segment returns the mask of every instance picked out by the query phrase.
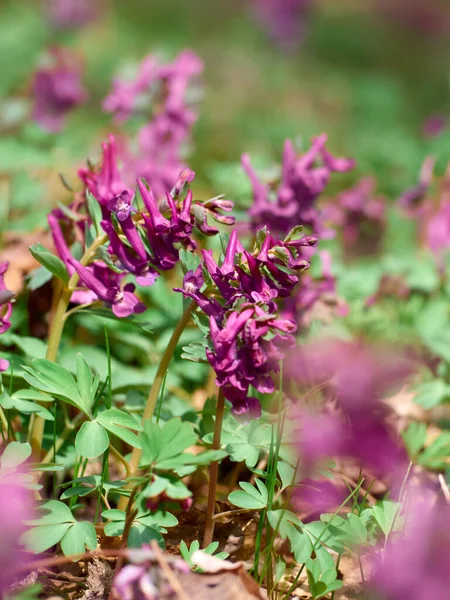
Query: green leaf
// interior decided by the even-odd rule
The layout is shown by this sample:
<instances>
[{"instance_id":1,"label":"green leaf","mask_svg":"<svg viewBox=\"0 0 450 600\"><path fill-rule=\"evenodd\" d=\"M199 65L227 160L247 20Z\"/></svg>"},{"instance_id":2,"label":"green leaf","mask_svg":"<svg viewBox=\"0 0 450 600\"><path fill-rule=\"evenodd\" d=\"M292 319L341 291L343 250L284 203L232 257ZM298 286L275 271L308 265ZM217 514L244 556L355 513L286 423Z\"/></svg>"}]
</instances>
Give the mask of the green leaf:
<instances>
[{"instance_id":1,"label":"green leaf","mask_svg":"<svg viewBox=\"0 0 450 600\"><path fill-rule=\"evenodd\" d=\"M68 530L61 541L61 549L66 556L78 555L83 553L87 550L95 550L98 543L95 529L92 523L86 521L82 522L75 522Z\"/></svg>"},{"instance_id":2,"label":"green leaf","mask_svg":"<svg viewBox=\"0 0 450 600\"><path fill-rule=\"evenodd\" d=\"M24 522L28 525L35 526L52 525L60 523L72 523L76 521L70 509L62 502L55 500L49 500L37 508L41 511L48 511L48 514L41 516L40 518Z\"/></svg>"},{"instance_id":3,"label":"green leaf","mask_svg":"<svg viewBox=\"0 0 450 600\"><path fill-rule=\"evenodd\" d=\"M186 346L183 346L182 350L181 359L188 360L193 362L206 363L207 361L206 350L208 346L206 342L192 342Z\"/></svg>"},{"instance_id":4,"label":"green leaf","mask_svg":"<svg viewBox=\"0 0 450 600\"><path fill-rule=\"evenodd\" d=\"M97 235L102 234L103 230L101 227L101 222L103 218L101 208L98 201L96 199L89 191L86 191L86 200L89 216L90 216L96 231Z\"/></svg>"},{"instance_id":5,"label":"green leaf","mask_svg":"<svg viewBox=\"0 0 450 600\"><path fill-rule=\"evenodd\" d=\"M401 504L393 501L386 500L372 507L373 514L377 522L385 535L389 535L394 528L398 530L403 521L403 517L400 516L401 510Z\"/></svg>"},{"instance_id":6,"label":"green leaf","mask_svg":"<svg viewBox=\"0 0 450 600\"><path fill-rule=\"evenodd\" d=\"M87 409L80 396L77 385L71 373L61 366L46 359L34 359L32 362L32 368L23 367L24 373L24 379L33 387L43 392L46 392L66 402L75 406L87 414Z\"/></svg>"},{"instance_id":7,"label":"green leaf","mask_svg":"<svg viewBox=\"0 0 450 600\"><path fill-rule=\"evenodd\" d=\"M30 251L34 258L43 266L56 277L62 281L67 285L69 278L69 274L63 261L51 253L41 244L30 245Z\"/></svg>"},{"instance_id":8,"label":"green leaf","mask_svg":"<svg viewBox=\"0 0 450 600\"><path fill-rule=\"evenodd\" d=\"M52 280L52 274L46 268L42 266L33 270L28 277L28 281L27 285L30 290L34 291L38 289L47 283Z\"/></svg>"},{"instance_id":9,"label":"green leaf","mask_svg":"<svg viewBox=\"0 0 450 600\"><path fill-rule=\"evenodd\" d=\"M90 367L81 353L77 353L76 358L77 380L77 385L83 405L86 409L86 411L91 412L92 406L94 402L97 389L97 387L93 381L92 373Z\"/></svg>"},{"instance_id":10,"label":"green leaf","mask_svg":"<svg viewBox=\"0 0 450 600\"><path fill-rule=\"evenodd\" d=\"M426 438L427 430L426 424L421 422L412 422L405 431L402 432L402 436L406 446L409 455L411 459L416 459L419 453L423 447L425 443Z\"/></svg>"},{"instance_id":11,"label":"green leaf","mask_svg":"<svg viewBox=\"0 0 450 600\"><path fill-rule=\"evenodd\" d=\"M71 523L55 523L50 525L37 526L29 530L22 535L19 541L23 545L27 551L39 554L47 550L59 542L60 542L71 526Z\"/></svg>"},{"instance_id":12,"label":"green leaf","mask_svg":"<svg viewBox=\"0 0 450 600\"><path fill-rule=\"evenodd\" d=\"M450 454L450 432L444 431L420 454L418 460L419 464L431 469L441 470L445 469L448 463L448 458Z\"/></svg>"},{"instance_id":13,"label":"green leaf","mask_svg":"<svg viewBox=\"0 0 450 600\"><path fill-rule=\"evenodd\" d=\"M165 461L181 455L186 449L195 444L198 438L193 429L193 425L186 422L182 422L180 418L175 418L168 421L161 427L156 423L147 421L144 426L144 432L140 435L143 451L142 464L153 464L158 467ZM176 466L179 466L185 462L183 461Z\"/></svg>"},{"instance_id":14,"label":"green leaf","mask_svg":"<svg viewBox=\"0 0 450 600\"><path fill-rule=\"evenodd\" d=\"M106 429L113 434L132 446L137 448L141 448L141 443L137 435L128 430L132 429L138 431L142 431L142 427L138 421L132 416L116 408L111 408L97 415L97 421Z\"/></svg>"},{"instance_id":15,"label":"green leaf","mask_svg":"<svg viewBox=\"0 0 450 600\"><path fill-rule=\"evenodd\" d=\"M247 482L238 482L243 491L234 491L229 494L228 499L232 504L241 508L259 510L267 507L267 489L265 494L262 494Z\"/></svg>"},{"instance_id":16,"label":"green leaf","mask_svg":"<svg viewBox=\"0 0 450 600\"><path fill-rule=\"evenodd\" d=\"M109 437L107 432L104 427L94 420L83 423L76 436L75 445L77 451L83 458L94 458L103 454L109 446Z\"/></svg>"},{"instance_id":17,"label":"green leaf","mask_svg":"<svg viewBox=\"0 0 450 600\"><path fill-rule=\"evenodd\" d=\"M13 333L10 337L11 341L23 351L28 357L33 358L44 358L46 354L47 348L46 343L41 340L37 338L15 335Z\"/></svg>"},{"instance_id":18,"label":"green leaf","mask_svg":"<svg viewBox=\"0 0 450 600\"><path fill-rule=\"evenodd\" d=\"M450 388L444 380L440 379L436 379L429 382L423 383L416 388L416 394L413 401L427 409L433 408L435 406L446 401L450 396Z\"/></svg>"},{"instance_id":19,"label":"green leaf","mask_svg":"<svg viewBox=\"0 0 450 600\"><path fill-rule=\"evenodd\" d=\"M6 446L4 451L0 459L1 468L15 468L19 466L25 462L30 456L32 451L30 444L26 443L12 442Z\"/></svg>"}]
</instances>

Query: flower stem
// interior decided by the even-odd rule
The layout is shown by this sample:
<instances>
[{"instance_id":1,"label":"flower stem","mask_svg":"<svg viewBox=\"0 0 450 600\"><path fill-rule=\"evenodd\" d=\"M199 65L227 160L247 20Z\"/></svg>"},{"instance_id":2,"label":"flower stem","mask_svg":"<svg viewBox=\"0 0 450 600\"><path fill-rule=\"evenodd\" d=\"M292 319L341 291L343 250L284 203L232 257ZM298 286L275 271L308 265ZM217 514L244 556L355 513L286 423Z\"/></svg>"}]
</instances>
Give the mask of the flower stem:
<instances>
[{"instance_id":1,"label":"flower stem","mask_svg":"<svg viewBox=\"0 0 450 600\"><path fill-rule=\"evenodd\" d=\"M152 385L150 389L142 419L142 424L151 419L153 416L159 395L165 376L167 370L181 335L189 321L192 313L196 306L196 302L191 302L185 310L172 335L160 362ZM134 448L129 463L131 476L135 475L138 469L142 453L142 449ZM121 510L125 510L128 502L128 497L122 496L117 507Z\"/></svg>"},{"instance_id":2,"label":"flower stem","mask_svg":"<svg viewBox=\"0 0 450 600\"><path fill-rule=\"evenodd\" d=\"M47 349L46 359L52 361L56 361L59 347L64 327L66 313L73 291L76 289L79 279L78 273L74 273L69 280L67 287L61 291L51 323ZM39 460L42 452L42 443L45 425L45 421L41 416L34 415L30 424L30 442L34 456ZM88 265L94 256L98 248L104 244L108 238L106 234L95 238L91 246L87 250L79 262L84 266Z\"/></svg>"},{"instance_id":3,"label":"flower stem","mask_svg":"<svg viewBox=\"0 0 450 600\"><path fill-rule=\"evenodd\" d=\"M215 508L216 493L218 474L219 461L211 462L210 470L207 511L206 517L203 541L203 548L207 548L213 540L213 536L215 524L214 516ZM217 402L216 415L212 448L215 449L220 449L220 443L224 413L225 400L222 388L219 388L218 398Z\"/></svg>"}]
</instances>

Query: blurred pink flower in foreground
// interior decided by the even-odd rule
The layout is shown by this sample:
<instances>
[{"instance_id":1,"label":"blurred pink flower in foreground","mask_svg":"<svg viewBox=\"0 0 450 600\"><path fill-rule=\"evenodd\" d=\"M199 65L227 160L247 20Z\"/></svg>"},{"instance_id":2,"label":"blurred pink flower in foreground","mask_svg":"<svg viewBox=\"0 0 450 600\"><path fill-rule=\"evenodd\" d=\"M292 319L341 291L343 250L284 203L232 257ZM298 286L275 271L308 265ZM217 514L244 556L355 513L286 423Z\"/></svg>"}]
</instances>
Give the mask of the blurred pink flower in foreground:
<instances>
[{"instance_id":1,"label":"blurred pink flower in foreground","mask_svg":"<svg viewBox=\"0 0 450 600\"><path fill-rule=\"evenodd\" d=\"M360 343L328 340L295 349L286 362L285 371L287 378L298 383L308 395L308 390L320 392L325 404L313 413L303 407L297 408L298 429L296 439L305 475L309 476L317 465L326 458L341 457L351 458L378 476L395 480L399 473L406 471L407 458L404 449L386 422L386 409L381 400L411 373L411 362L396 355L393 351L380 348L371 348Z\"/></svg>"},{"instance_id":2,"label":"blurred pink flower in foreground","mask_svg":"<svg viewBox=\"0 0 450 600\"><path fill-rule=\"evenodd\" d=\"M27 558L20 546L19 539L26 528L23 522L32 517L32 503L31 492L24 485L31 477L18 469L15 454L15 446L21 445L15 442L8 445L0 458L0 554L0 593L2 597L14 579L14 569Z\"/></svg>"},{"instance_id":3,"label":"blurred pink flower in foreground","mask_svg":"<svg viewBox=\"0 0 450 600\"><path fill-rule=\"evenodd\" d=\"M49 65L38 70L35 74L32 86L34 98L33 119L45 129L53 133L60 131L64 124L65 116L76 107L86 102L87 94L81 83L81 69L75 58L69 51L58 48L54 48L49 55Z\"/></svg>"},{"instance_id":4,"label":"blurred pink flower in foreground","mask_svg":"<svg viewBox=\"0 0 450 600\"><path fill-rule=\"evenodd\" d=\"M381 550L373 564L372 574L368 587L371 593L368 597L380 600L445 600L449 599L450 583L450 506L437 504L427 491L415 490L405 512L405 528L402 534L391 535L385 550Z\"/></svg>"}]
</instances>

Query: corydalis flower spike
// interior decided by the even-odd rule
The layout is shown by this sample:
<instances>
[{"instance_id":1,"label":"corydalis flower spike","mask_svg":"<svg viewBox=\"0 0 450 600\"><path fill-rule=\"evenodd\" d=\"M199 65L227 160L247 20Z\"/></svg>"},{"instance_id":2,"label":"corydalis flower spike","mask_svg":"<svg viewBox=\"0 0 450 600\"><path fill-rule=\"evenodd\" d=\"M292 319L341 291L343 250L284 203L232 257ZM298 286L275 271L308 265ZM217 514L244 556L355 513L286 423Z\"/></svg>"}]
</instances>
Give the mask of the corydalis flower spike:
<instances>
[{"instance_id":1,"label":"corydalis flower spike","mask_svg":"<svg viewBox=\"0 0 450 600\"><path fill-rule=\"evenodd\" d=\"M151 190L145 184L142 180L138 180L137 184L144 204L148 212L151 221L155 231L163 231L167 229L169 225L169 221L162 215L159 209L158 204Z\"/></svg>"},{"instance_id":2,"label":"corydalis flower spike","mask_svg":"<svg viewBox=\"0 0 450 600\"><path fill-rule=\"evenodd\" d=\"M118 282L108 286L92 273L90 269L82 265L73 259L70 259L70 263L74 267L80 278L86 286L96 294L99 299L112 306L112 309L115 315L121 318L144 312L147 308L133 295L134 287L132 284L128 284L121 290Z\"/></svg>"}]
</instances>

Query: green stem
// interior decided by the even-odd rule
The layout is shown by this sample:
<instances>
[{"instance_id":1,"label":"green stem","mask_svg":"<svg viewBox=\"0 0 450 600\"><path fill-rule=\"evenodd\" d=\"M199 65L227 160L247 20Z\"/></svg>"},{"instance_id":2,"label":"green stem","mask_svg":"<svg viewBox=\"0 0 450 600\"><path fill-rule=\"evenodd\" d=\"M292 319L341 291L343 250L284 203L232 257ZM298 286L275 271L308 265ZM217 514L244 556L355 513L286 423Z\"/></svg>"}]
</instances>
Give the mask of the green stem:
<instances>
[{"instance_id":1,"label":"green stem","mask_svg":"<svg viewBox=\"0 0 450 600\"><path fill-rule=\"evenodd\" d=\"M171 337L159 364L153 383L150 389L142 419L142 424L152 419L160 392L161 387L164 381L165 375L181 335L189 321L192 313L196 306L196 302L191 302L185 310ZM134 448L130 460L129 465L131 476L135 475L138 470L142 453L142 449ZM122 496L117 507L121 510L126 510L128 499L126 496Z\"/></svg>"},{"instance_id":2,"label":"green stem","mask_svg":"<svg viewBox=\"0 0 450 600\"><path fill-rule=\"evenodd\" d=\"M215 525L214 515L218 474L219 461L216 461L210 464L210 469L207 510L205 524L203 543L203 548L207 548L213 540L214 529ZM214 449L220 449L220 443L224 413L225 399L222 388L219 388L216 413L213 442L212 447Z\"/></svg>"},{"instance_id":3,"label":"green stem","mask_svg":"<svg viewBox=\"0 0 450 600\"><path fill-rule=\"evenodd\" d=\"M46 360L56 361L59 347L64 327L67 309L73 292L76 288L79 281L78 273L74 273L69 280L67 287L61 292L51 324L46 356ZM41 416L34 415L30 424L30 443L34 454L39 461L42 451L42 443L45 425L45 421ZM105 234L94 239L92 244L87 250L79 262L84 266L88 265L96 253L97 249L105 243L108 238Z\"/></svg>"}]
</instances>

